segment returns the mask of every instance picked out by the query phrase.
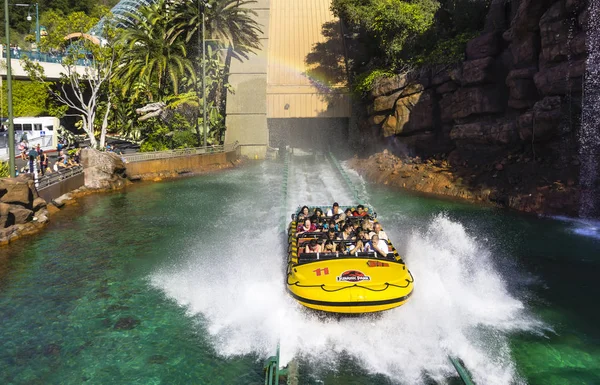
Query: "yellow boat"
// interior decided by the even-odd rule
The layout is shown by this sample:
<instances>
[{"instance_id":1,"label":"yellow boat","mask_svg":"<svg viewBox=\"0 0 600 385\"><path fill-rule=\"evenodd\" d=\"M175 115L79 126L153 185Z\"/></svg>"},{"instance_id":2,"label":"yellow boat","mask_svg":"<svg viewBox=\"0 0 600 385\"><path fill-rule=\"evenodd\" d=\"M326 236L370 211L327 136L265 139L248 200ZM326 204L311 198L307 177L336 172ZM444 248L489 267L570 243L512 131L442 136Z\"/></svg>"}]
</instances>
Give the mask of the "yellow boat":
<instances>
[{"instance_id":1,"label":"yellow boat","mask_svg":"<svg viewBox=\"0 0 600 385\"><path fill-rule=\"evenodd\" d=\"M368 249L358 252L345 247L352 247L352 241L336 240L343 247L334 252L312 252L312 245L307 251L306 246L311 240L316 239L318 244L323 244L326 233L321 228L300 233L298 216L294 214L288 229L289 250L286 281L288 293L301 304L309 308L332 313L367 313L388 310L404 304L413 292L413 276L391 242L387 241L389 253L385 255ZM353 223L357 226L367 218L372 224L377 222L376 215L363 217L347 217L345 223ZM310 207L309 210L312 214L317 207ZM324 223L330 222L331 218L325 218ZM327 208L319 207L322 211Z\"/></svg>"}]
</instances>

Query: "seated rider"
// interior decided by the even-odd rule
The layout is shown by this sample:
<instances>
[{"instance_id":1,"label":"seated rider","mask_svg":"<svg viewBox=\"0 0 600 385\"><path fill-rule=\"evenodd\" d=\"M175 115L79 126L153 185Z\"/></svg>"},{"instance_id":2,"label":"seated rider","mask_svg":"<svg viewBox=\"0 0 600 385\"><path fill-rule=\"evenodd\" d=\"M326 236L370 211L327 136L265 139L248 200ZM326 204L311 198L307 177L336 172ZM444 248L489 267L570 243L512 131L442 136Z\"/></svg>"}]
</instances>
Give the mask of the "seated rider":
<instances>
[{"instance_id":1,"label":"seated rider","mask_svg":"<svg viewBox=\"0 0 600 385\"><path fill-rule=\"evenodd\" d=\"M346 217L346 218L350 218L353 217L353 213L351 209L349 208L347 209L346 209L345 213L344 213Z\"/></svg>"},{"instance_id":2,"label":"seated rider","mask_svg":"<svg viewBox=\"0 0 600 385\"><path fill-rule=\"evenodd\" d=\"M326 214L327 217L336 217L338 218L334 219L336 223L338 223L344 220L345 220L345 216L341 209L340 208L338 202L334 202L332 207Z\"/></svg>"},{"instance_id":3,"label":"seated rider","mask_svg":"<svg viewBox=\"0 0 600 385\"><path fill-rule=\"evenodd\" d=\"M386 233L382 230L381 225L380 223L376 222L373 226L373 231L369 233L369 237L372 238L373 235L378 235L379 239L387 241L388 239L388 237Z\"/></svg>"},{"instance_id":4,"label":"seated rider","mask_svg":"<svg viewBox=\"0 0 600 385\"><path fill-rule=\"evenodd\" d=\"M299 212L299 216L301 214L305 217L303 218L308 218L309 216L309 210L308 206L303 206Z\"/></svg>"},{"instance_id":5,"label":"seated rider","mask_svg":"<svg viewBox=\"0 0 600 385\"><path fill-rule=\"evenodd\" d=\"M378 235L373 235L370 242L367 245L365 249L367 251L372 251L376 252L378 257L379 256L386 257L389 252L387 241L383 240L380 240Z\"/></svg>"},{"instance_id":6,"label":"seated rider","mask_svg":"<svg viewBox=\"0 0 600 385\"><path fill-rule=\"evenodd\" d=\"M315 211L314 216L316 216L318 218L324 218L325 216L323 212L320 208L316 208Z\"/></svg>"},{"instance_id":7,"label":"seated rider","mask_svg":"<svg viewBox=\"0 0 600 385\"><path fill-rule=\"evenodd\" d=\"M304 223L298 226L297 233L299 235L308 232L313 232L317 231L317 228L315 224L311 223L310 219L305 219Z\"/></svg>"},{"instance_id":8,"label":"seated rider","mask_svg":"<svg viewBox=\"0 0 600 385\"><path fill-rule=\"evenodd\" d=\"M353 233L352 234L352 229L350 225L349 224L345 224L343 228L342 232L340 235L341 240L347 241L350 240L354 241L356 239Z\"/></svg>"},{"instance_id":9,"label":"seated rider","mask_svg":"<svg viewBox=\"0 0 600 385\"><path fill-rule=\"evenodd\" d=\"M317 253L321 252L321 245L318 244L316 239L312 239L305 247L305 253Z\"/></svg>"},{"instance_id":10,"label":"seated rider","mask_svg":"<svg viewBox=\"0 0 600 385\"><path fill-rule=\"evenodd\" d=\"M353 214L353 216L358 217L364 217L368 215L366 210L365 209L363 205L359 205L358 204L357 209Z\"/></svg>"},{"instance_id":11,"label":"seated rider","mask_svg":"<svg viewBox=\"0 0 600 385\"><path fill-rule=\"evenodd\" d=\"M331 229L331 228L327 230L326 237L322 243L324 247L328 241L334 242L333 241L341 239L337 236L335 230Z\"/></svg>"},{"instance_id":12,"label":"seated rider","mask_svg":"<svg viewBox=\"0 0 600 385\"><path fill-rule=\"evenodd\" d=\"M336 251L336 246L331 240L327 240L324 245L323 250L323 252L328 253L335 253Z\"/></svg>"}]
</instances>

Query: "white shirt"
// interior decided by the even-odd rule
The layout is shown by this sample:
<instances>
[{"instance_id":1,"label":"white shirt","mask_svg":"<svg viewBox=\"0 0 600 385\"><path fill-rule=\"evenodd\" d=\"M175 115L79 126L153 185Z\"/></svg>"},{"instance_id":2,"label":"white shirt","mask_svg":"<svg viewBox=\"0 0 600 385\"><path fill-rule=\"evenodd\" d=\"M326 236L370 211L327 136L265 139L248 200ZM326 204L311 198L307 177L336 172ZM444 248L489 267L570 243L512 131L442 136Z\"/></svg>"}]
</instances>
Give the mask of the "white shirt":
<instances>
[{"instance_id":1,"label":"white shirt","mask_svg":"<svg viewBox=\"0 0 600 385\"><path fill-rule=\"evenodd\" d=\"M374 233L376 232L372 231L368 234L370 240L373 236L374 235L378 235L379 239L382 240L388 240L388 237L386 233L382 230L380 230L379 233Z\"/></svg>"},{"instance_id":2,"label":"white shirt","mask_svg":"<svg viewBox=\"0 0 600 385\"><path fill-rule=\"evenodd\" d=\"M383 253L387 255L389 252L387 241L380 239L377 244L378 249L382 251ZM372 244L372 241L368 243L367 246L368 251L375 251Z\"/></svg>"}]
</instances>

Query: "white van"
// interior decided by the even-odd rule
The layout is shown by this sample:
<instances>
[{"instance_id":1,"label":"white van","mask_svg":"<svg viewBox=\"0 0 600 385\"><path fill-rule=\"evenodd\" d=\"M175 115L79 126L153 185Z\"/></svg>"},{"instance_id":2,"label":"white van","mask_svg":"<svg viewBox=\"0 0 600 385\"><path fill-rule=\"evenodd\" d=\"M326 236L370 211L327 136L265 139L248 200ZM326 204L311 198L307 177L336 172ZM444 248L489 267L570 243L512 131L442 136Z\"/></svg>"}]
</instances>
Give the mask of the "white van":
<instances>
[{"instance_id":1,"label":"white van","mask_svg":"<svg viewBox=\"0 0 600 385\"><path fill-rule=\"evenodd\" d=\"M19 152L18 145L26 136L29 148L34 148L40 143L40 148L45 151L52 150L56 150L58 139L60 123L60 119L53 117L20 117L13 120L15 136L17 147L16 151L18 156ZM4 121L0 140L0 160L8 160L8 122Z\"/></svg>"}]
</instances>

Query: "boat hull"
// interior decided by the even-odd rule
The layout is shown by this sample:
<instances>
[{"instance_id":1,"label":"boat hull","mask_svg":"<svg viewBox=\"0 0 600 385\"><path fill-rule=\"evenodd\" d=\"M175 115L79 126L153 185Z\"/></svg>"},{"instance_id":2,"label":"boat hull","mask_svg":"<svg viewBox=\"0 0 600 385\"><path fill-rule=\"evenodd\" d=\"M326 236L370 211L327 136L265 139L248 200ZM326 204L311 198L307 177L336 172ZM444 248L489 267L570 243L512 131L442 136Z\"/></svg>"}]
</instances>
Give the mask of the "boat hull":
<instances>
[{"instance_id":1,"label":"boat hull","mask_svg":"<svg viewBox=\"0 0 600 385\"><path fill-rule=\"evenodd\" d=\"M327 312L352 314L377 312L391 309L403 305L411 296L413 289L413 280L411 274L403 263L388 260L346 257L292 266L288 269L287 284L287 289L291 296L304 306L313 309Z\"/></svg>"}]
</instances>

